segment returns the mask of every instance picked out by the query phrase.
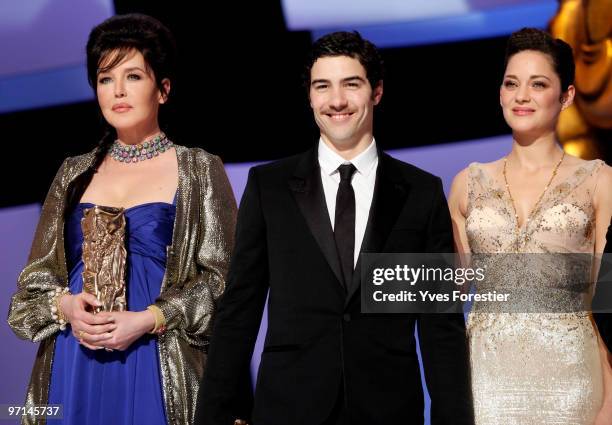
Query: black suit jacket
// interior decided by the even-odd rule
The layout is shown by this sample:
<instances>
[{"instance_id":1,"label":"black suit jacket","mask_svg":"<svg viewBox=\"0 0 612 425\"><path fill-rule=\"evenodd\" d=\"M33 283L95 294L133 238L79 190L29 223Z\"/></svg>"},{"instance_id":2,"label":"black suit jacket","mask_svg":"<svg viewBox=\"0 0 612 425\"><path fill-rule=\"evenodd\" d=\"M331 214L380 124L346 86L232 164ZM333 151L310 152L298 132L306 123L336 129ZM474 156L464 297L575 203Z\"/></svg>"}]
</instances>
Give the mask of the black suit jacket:
<instances>
[{"instance_id":1,"label":"black suit jacket","mask_svg":"<svg viewBox=\"0 0 612 425\"><path fill-rule=\"evenodd\" d=\"M360 277L358 272L346 291L343 286L340 263L336 252L331 224L324 197L316 148L307 153L251 169L238 214L236 243L225 292L217 313L205 375L199 393L196 424L231 425L236 417L249 418L254 425L318 425L327 418L343 386L344 401L352 424L423 424L424 397L422 391L414 331L418 327L427 385L432 400L431 417L433 425L473 424L465 329L462 315L367 315L361 313L359 290ZM451 221L440 179L380 152L373 200L361 252L453 252ZM245 380L268 290L269 294L268 328L255 391L253 409L245 395Z\"/></svg>"}]
</instances>

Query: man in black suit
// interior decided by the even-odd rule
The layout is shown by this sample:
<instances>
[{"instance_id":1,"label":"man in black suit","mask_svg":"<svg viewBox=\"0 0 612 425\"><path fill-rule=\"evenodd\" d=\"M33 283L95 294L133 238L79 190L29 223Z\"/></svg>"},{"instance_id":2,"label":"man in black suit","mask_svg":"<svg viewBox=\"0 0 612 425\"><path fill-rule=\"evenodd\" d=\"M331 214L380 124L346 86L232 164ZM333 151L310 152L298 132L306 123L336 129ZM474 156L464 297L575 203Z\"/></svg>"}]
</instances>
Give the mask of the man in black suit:
<instances>
[{"instance_id":1,"label":"man in black suit","mask_svg":"<svg viewBox=\"0 0 612 425\"><path fill-rule=\"evenodd\" d=\"M414 333L418 329L427 387L432 400L431 424L464 425L473 423L465 331L462 315L370 315L361 313L359 252L453 252L451 222L440 179L413 166L394 159L377 149L373 136L373 111L383 95L382 61L375 46L356 33L339 32L324 36L314 44L306 75L310 102L321 136L317 146L306 153L251 169L239 210L235 249L224 295L218 309L205 376L199 393L196 424L232 425L235 419L243 419L254 425L423 424L424 403ZM253 401L244 397L245 378L269 289L268 327Z\"/></svg>"}]
</instances>

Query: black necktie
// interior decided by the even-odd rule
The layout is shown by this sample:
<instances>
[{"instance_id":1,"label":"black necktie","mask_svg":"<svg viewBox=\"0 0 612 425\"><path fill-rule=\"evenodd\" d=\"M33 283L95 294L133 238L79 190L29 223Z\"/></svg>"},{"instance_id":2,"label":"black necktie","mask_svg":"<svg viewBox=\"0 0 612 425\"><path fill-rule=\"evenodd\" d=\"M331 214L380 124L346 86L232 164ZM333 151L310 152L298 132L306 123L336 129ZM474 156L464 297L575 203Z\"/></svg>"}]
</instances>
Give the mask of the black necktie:
<instances>
[{"instance_id":1,"label":"black necktie","mask_svg":"<svg viewBox=\"0 0 612 425\"><path fill-rule=\"evenodd\" d=\"M335 213L334 236L343 273L345 288L347 290L352 280L354 264L355 230L355 197L351 182L352 176L356 169L353 164L345 164L338 167L340 177L340 181L337 193Z\"/></svg>"}]
</instances>

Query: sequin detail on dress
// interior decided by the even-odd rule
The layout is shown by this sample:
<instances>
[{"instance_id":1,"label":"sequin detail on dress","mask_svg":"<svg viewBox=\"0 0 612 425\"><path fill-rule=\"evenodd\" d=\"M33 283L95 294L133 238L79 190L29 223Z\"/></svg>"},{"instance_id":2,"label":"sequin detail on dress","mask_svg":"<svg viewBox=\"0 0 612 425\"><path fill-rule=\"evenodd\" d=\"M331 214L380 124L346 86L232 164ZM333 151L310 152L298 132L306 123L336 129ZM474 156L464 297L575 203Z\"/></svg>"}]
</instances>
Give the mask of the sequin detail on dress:
<instances>
[{"instance_id":1,"label":"sequin detail on dress","mask_svg":"<svg viewBox=\"0 0 612 425\"><path fill-rule=\"evenodd\" d=\"M467 328L470 341L470 356L476 425L592 425L603 401L603 382L597 337L588 313L502 313L489 310L483 314L476 304L468 319ZM503 184L489 176L481 164L474 163L469 166L466 230L471 253L592 253L594 246L594 211L592 200L598 173L604 163L596 159L581 165L565 179L553 183L531 215L531 219L516 231L517 224L509 196ZM567 287L573 285L572 278L553 280L542 270L536 270L529 285L534 301L538 299L538 287L558 287L556 298L546 302L560 304L569 304ZM507 268L501 275L512 273L512 268Z\"/></svg>"}]
</instances>

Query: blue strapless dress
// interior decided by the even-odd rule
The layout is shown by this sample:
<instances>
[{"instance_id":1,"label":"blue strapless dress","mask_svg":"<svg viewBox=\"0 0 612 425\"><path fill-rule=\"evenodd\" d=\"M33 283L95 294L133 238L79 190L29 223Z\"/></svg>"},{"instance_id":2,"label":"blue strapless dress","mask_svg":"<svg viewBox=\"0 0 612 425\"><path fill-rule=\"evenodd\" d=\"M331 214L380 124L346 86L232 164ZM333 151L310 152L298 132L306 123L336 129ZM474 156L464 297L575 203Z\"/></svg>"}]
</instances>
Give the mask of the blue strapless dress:
<instances>
[{"instance_id":1,"label":"blue strapless dress","mask_svg":"<svg viewBox=\"0 0 612 425\"><path fill-rule=\"evenodd\" d=\"M48 424L126 425L139 424L156 425L167 424L163 398L156 336L146 334L136 341L126 351L91 350L80 345L68 327L57 336L52 366L48 404L63 404L63 420L49 420ZM171 246L175 214L175 205L161 202L155 202L135 206L125 210L127 263L126 279L127 305L129 311L141 311L154 302L159 293L166 266L166 246ZM80 203L66 221L66 255L69 273L69 286L72 293L82 293L82 245L83 237L80 223L84 209L94 206L88 203Z\"/></svg>"}]
</instances>

